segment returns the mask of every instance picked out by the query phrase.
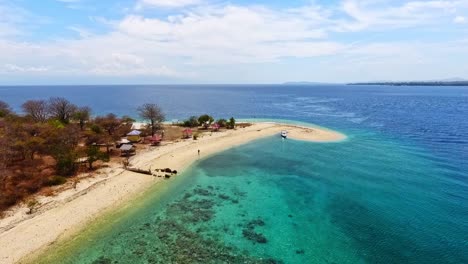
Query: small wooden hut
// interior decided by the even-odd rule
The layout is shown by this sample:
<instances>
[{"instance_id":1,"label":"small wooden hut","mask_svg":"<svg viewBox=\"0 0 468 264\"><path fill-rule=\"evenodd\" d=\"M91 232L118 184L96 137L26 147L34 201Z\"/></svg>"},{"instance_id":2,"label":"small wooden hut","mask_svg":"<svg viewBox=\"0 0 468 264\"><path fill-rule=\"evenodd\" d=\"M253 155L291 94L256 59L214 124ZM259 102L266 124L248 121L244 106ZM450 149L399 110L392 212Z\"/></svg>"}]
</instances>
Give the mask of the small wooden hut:
<instances>
[{"instance_id":1,"label":"small wooden hut","mask_svg":"<svg viewBox=\"0 0 468 264\"><path fill-rule=\"evenodd\" d=\"M137 142L141 141L141 136L140 138L141 132L142 131L134 130L132 131L131 132L127 134L127 139L132 142Z\"/></svg>"},{"instance_id":2,"label":"small wooden hut","mask_svg":"<svg viewBox=\"0 0 468 264\"><path fill-rule=\"evenodd\" d=\"M124 144L120 146L121 156L126 156L126 157L137 154L136 153L136 147L131 144Z\"/></svg>"}]
</instances>

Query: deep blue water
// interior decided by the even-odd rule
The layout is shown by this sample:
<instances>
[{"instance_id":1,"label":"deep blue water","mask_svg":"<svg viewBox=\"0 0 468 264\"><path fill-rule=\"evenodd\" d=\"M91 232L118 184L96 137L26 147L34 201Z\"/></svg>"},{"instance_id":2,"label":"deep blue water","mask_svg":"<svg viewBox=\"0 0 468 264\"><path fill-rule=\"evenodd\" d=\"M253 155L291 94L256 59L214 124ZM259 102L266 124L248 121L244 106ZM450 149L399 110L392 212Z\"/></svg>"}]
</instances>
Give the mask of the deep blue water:
<instances>
[{"instance_id":1,"label":"deep blue water","mask_svg":"<svg viewBox=\"0 0 468 264\"><path fill-rule=\"evenodd\" d=\"M267 138L222 153L199 162L171 185L163 197L149 198L133 212L122 217L111 230L99 232L84 246L67 248L68 262L73 263L90 263L96 259L129 262L167 263L167 255L177 255L170 248L188 247L183 243L205 244L229 255L276 259L288 263L468 263L468 115L468 87L294 86L277 85L247 86L193 86L0 87L0 99L17 108L27 98L46 98L50 96L62 96L79 105L90 105L98 115L110 112L135 116L135 108L142 103L153 102L160 104L170 119L209 113L217 117L280 119L311 123L341 131L348 135L348 140L339 143L321 144L292 141L281 142L276 138ZM253 243L242 234L251 221L261 219L265 225L254 226L253 230L265 236L267 243ZM208 215L205 221L195 221L185 214L194 210ZM159 234L168 229L168 223L175 223L166 237L154 237L149 234ZM192 252L209 254L206 248L194 247ZM186 236L184 241L167 240L175 235ZM214 257L212 263L222 263Z\"/></svg>"},{"instance_id":2,"label":"deep blue water","mask_svg":"<svg viewBox=\"0 0 468 264\"><path fill-rule=\"evenodd\" d=\"M283 119L313 123L347 132L353 136L353 131L382 134L401 143L416 144L433 154L443 166L450 162L452 168L460 172L455 178L462 180L462 168L466 169L468 157L468 87L403 87L381 86L346 86L342 85L316 86L262 85L240 85L144 86L42 86L36 87L28 86L18 87L0 86L0 100L6 101L17 111L21 111L20 105L27 99L46 99L51 96L65 97L78 105L86 105L92 107L95 114L104 114L112 112L118 115L129 115L137 118L136 108L143 103L152 102L159 104L165 111L168 120L185 118L206 113L221 117Z\"/></svg>"}]
</instances>

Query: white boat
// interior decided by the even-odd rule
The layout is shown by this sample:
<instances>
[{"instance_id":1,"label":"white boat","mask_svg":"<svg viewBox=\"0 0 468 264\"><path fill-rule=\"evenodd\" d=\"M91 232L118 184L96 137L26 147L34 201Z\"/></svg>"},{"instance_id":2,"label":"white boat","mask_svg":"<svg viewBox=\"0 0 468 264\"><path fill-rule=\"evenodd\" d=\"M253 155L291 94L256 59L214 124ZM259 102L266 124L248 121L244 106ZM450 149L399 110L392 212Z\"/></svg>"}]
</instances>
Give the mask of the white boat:
<instances>
[{"instance_id":1,"label":"white boat","mask_svg":"<svg viewBox=\"0 0 468 264\"><path fill-rule=\"evenodd\" d=\"M281 132L281 137L283 138L287 138L288 132L289 131L284 130L282 131Z\"/></svg>"}]
</instances>

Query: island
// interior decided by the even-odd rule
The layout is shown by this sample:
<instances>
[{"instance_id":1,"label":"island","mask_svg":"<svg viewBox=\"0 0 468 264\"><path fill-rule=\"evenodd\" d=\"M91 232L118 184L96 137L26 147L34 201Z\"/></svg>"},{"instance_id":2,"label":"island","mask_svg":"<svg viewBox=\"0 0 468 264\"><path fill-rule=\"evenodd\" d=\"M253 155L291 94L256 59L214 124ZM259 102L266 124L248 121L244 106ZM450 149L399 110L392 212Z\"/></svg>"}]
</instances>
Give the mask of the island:
<instances>
[{"instance_id":1,"label":"island","mask_svg":"<svg viewBox=\"0 0 468 264\"><path fill-rule=\"evenodd\" d=\"M89 109L70 107L71 103L63 98L53 98L47 103L52 109L56 106L73 110L75 114L65 117L54 114L47 116L48 121L43 123L42 116L30 115L39 111L33 111L23 116L15 114L3 103L3 128L6 132L18 122L33 124L63 133L65 137L55 144L60 147L71 136L66 129L71 128L79 135L77 145L72 148L84 148L86 156L79 158L74 162L82 163L83 172L76 175L64 177L50 176L54 184L41 188L37 186L38 192L26 196L4 212L0 222L0 263L32 262L40 254L84 229L101 216L132 204L133 199L140 197L155 184L168 184L189 166L197 161L226 150L261 138L275 136L280 140L285 140L280 136L282 131L287 131L287 139L317 142L333 142L345 140L346 136L336 131L318 127L309 127L271 122L262 122L236 123L234 119L214 121L213 117L206 115L190 118L182 123L158 123L157 131L155 121L159 122L163 115L159 116L161 110L155 105L144 105L139 109L140 115L148 122L130 122L128 117L120 119L112 115L103 117L90 118L85 112L89 113ZM106 128L115 123L115 131L121 127L126 129L116 135L127 134L126 138L118 140L115 145L107 145L109 134ZM25 157L25 162L41 163L37 152L28 152L31 157ZM106 156L106 149L118 147L122 156ZM33 104L35 110L39 109L43 102L31 101L24 105L25 111ZM136 152L128 152L133 148L124 148L128 141L135 141ZM100 140L94 139L96 135L103 135L104 144L97 144ZM60 174L60 163L56 163L56 173ZM37 139L41 132L37 132L32 138ZM53 159L42 153L42 158ZM12 161L12 164L19 163L23 161ZM21 126L16 129L21 130L25 126ZM145 132L148 136L142 137Z\"/></svg>"}]
</instances>

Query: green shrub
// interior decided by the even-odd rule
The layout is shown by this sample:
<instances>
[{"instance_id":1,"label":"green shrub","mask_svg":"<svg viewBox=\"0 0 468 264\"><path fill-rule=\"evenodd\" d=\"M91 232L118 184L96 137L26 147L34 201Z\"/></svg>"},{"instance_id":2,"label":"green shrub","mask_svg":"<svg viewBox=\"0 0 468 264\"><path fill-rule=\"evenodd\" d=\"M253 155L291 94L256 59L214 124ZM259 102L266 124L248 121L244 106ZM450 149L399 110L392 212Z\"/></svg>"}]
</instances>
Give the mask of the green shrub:
<instances>
[{"instance_id":1,"label":"green shrub","mask_svg":"<svg viewBox=\"0 0 468 264\"><path fill-rule=\"evenodd\" d=\"M91 131L92 131L97 134L100 134L102 131L101 127L95 124L92 124L90 127Z\"/></svg>"},{"instance_id":2,"label":"green shrub","mask_svg":"<svg viewBox=\"0 0 468 264\"><path fill-rule=\"evenodd\" d=\"M63 157L59 157L58 161L57 159L56 170L57 174L61 176L71 176L75 174L76 170L76 165L75 165L73 157L70 157L67 156Z\"/></svg>"},{"instance_id":3,"label":"green shrub","mask_svg":"<svg viewBox=\"0 0 468 264\"><path fill-rule=\"evenodd\" d=\"M64 123L61 122L61 121L54 119L53 119L49 121L49 124L54 127L59 129L63 129L65 127Z\"/></svg>"},{"instance_id":4,"label":"green shrub","mask_svg":"<svg viewBox=\"0 0 468 264\"><path fill-rule=\"evenodd\" d=\"M198 118L196 116L192 116L187 120L185 120L183 124L184 124L185 127L196 127L199 125Z\"/></svg>"},{"instance_id":5,"label":"green shrub","mask_svg":"<svg viewBox=\"0 0 468 264\"><path fill-rule=\"evenodd\" d=\"M48 182L47 182L49 186L55 186L64 184L67 180L67 178L62 176L53 176L49 178Z\"/></svg>"},{"instance_id":6,"label":"green shrub","mask_svg":"<svg viewBox=\"0 0 468 264\"><path fill-rule=\"evenodd\" d=\"M215 119L211 116L206 114L205 115L201 115L198 119L198 123L204 127L206 129L211 125L214 120Z\"/></svg>"},{"instance_id":7,"label":"green shrub","mask_svg":"<svg viewBox=\"0 0 468 264\"><path fill-rule=\"evenodd\" d=\"M232 117L231 117L228 122L227 125L228 128L230 129L234 129L236 124L236 122L234 118Z\"/></svg>"},{"instance_id":8,"label":"green shrub","mask_svg":"<svg viewBox=\"0 0 468 264\"><path fill-rule=\"evenodd\" d=\"M218 119L216 122L219 126L223 128L227 126L227 120L225 119Z\"/></svg>"}]
</instances>

